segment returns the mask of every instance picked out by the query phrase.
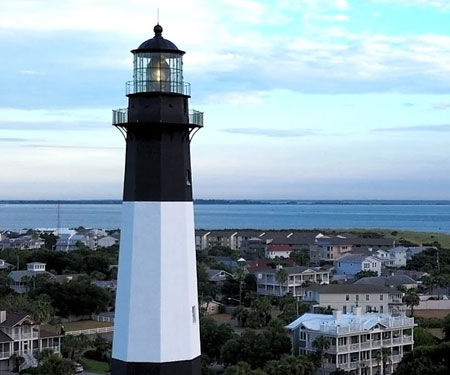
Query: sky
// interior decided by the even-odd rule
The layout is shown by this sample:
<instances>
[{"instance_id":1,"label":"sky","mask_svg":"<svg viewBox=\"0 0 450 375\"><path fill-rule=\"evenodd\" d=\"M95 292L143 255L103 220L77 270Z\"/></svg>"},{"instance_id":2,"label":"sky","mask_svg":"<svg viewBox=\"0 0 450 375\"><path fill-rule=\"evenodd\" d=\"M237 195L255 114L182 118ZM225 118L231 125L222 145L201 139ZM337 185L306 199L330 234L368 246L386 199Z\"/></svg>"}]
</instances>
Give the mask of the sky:
<instances>
[{"instance_id":1,"label":"sky","mask_svg":"<svg viewBox=\"0 0 450 375\"><path fill-rule=\"evenodd\" d=\"M196 134L191 146L195 198L206 199L450 199L450 2L446 0L125 0L0 0L0 186L0 199L120 199L122 194L125 148L124 138L111 124L111 110L126 107L125 82L132 79L132 50L153 36L158 6L164 36L184 51L184 77L192 86L191 108L205 112L205 127Z\"/></svg>"}]
</instances>

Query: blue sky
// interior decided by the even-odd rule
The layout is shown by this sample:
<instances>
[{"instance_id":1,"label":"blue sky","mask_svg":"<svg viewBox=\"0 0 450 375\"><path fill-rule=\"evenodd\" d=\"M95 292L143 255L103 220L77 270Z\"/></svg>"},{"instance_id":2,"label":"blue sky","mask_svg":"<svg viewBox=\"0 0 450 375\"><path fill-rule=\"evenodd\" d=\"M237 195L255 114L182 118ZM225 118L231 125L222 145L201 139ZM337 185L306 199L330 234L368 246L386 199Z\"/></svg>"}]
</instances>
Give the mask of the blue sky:
<instances>
[{"instance_id":1,"label":"blue sky","mask_svg":"<svg viewBox=\"0 0 450 375\"><path fill-rule=\"evenodd\" d=\"M132 56L129 51L151 36L159 5L164 36L187 52L184 61L185 80L192 83L191 107L205 112L205 127L195 137L191 148L196 198L315 199L450 199L450 2L446 0L188 0L16 0L0 2L0 47L3 53L0 68L0 144L1 170L0 199L82 199L121 198L123 181L124 139L111 125L111 109L126 107L125 82L132 76Z\"/></svg>"}]
</instances>

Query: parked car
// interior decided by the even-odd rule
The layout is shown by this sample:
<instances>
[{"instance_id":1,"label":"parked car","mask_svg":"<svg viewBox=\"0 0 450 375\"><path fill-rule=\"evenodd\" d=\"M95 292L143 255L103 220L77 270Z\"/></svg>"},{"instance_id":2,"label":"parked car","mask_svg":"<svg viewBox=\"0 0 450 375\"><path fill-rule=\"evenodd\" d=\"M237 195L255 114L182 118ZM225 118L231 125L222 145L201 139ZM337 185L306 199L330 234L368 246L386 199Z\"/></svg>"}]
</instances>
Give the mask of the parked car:
<instances>
[{"instance_id":1,"label":"parked car","mask_svg":"<svg viewBox=\"0 0 450 375\"><path fill-rule=\"evenodd\" d=\"M74 363L75 367L75 373L82 373L84 370L83 366L79 363Z\"/></svg>"}]
</instances>

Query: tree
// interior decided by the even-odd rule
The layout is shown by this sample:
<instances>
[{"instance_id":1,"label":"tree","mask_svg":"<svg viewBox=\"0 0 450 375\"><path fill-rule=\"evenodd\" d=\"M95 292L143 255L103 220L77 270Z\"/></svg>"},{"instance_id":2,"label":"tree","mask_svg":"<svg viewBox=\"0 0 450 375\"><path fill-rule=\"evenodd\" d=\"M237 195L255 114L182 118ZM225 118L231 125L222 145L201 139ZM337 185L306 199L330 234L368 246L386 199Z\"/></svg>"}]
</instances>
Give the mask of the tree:
<instances>
[{"instance_id":1,"label":"tree","mask_svg":"<svg viewBox=\"0 0 450 375\"><path fill-rule=\"evenodd\" d=\"M299 266L308 266L310 259L309 255L304 251L292 251L290 254L290 259L292 259L298 267Z\"/></svg>"},{"instance_id":2,"label":"tree","mask_svg":"<svg viewBox=\"0 0 450 375\"><path fill-rule=\"evenodd\" d=\"M414 328L414 345L415 347L424 346L429 346L434 345L437 343L437 339L426 329L419 326L419 327Z\"/></svg>"},{"instance_id":3,"label":"tree","mask_svg":"<svg viewBox=\"0 0 450 375\"><path fill-rule=\"evenodd\" d=\"M282 286L287 282L289 275L287 271L282 267L278 267L280 268L277 270L275 278L279 284L280 288L280 298L283 294L282 293Z\"/></svg>"},{"instance_id":4,"label":"tree","mask_svg":"<svg viewBox=\"0 0 450 375\"><path fill-rule=\"evenodd\" d=\"M378 349L376 353L376 360L379 367L380 365L380 375L382 375L386 373L386 366L389 361L391 361L390 357L391 355L391 350L387 348L383 348Z\"/></svg>"},{"instance_id":5,"label":"tree","mask_svg":"<svg viewBox=\"0 0 450 375\"><path fill-rule=\"evenodd\" d=\"M264 372L268 375L277 375L281 374L298 375L315 375L316 369L313 361L308 357L304 356L296 357L289 355L285 355L279 360L273 360L268 362L264 367Z\"/></svg>"},{"instance_id":6,"label":"tree","mask_svg":"<svg viewBox=\"0 0 450 375\"><path fill-rule=\"evenodd\" d=\"M75 367L73 362L67 359L62 358L55 354L49 356L43 361L42 365L38 367L39 374L46 375L71 375L75 374Z\"/></svg>"},{"instance_id":7,"label":"tree","mask_svg":"<svg viewBox=\"0 0 450 375\"><path fill-rule=\"evenodd\" d=\"M324 336L318 336L313 342L313 346L316 350L317 357L320 362L320 366L322 370L322 374L325 374L324 363L326 356L326 352L329 348L331 344L330 340Z\"/></svg>"},{"instance_id":8,"label":"tree","mask_svg":"<svg viewBox=\"0 0 450 375\"><path fill-rule=\"evenodd\" d=\"M90 345L89 339L85 335L81 334L76 336L72 335L68 335L63 338L62 343L61 350L64 356L69 359L79 359L84 350L86 350Z\"/></svg>"},{"instance_id":9,"label":"tree","mask_svg":"<svg viewBox=\"0 0 450 375\"><path fill-rule=\"evenodd\" d=\"M235 365L227 367L224 373L224 375L267 375L266 372L265 372L260 369L252 370L250 366L247 362L242 361L240 362L239 362Z\"/></svg>"},{"instance_id":10,"label":"tree","mask_svg":"<svg viewBox=\"0 0 450 375\"><path fill-rule=\"evenodd\" d=\"M408 306L411 307L411 316L414 316L414 306L418 306L420 302L420 299L416 291L412 289L409 289L403 299L404 299L404 303Z\"/></svg>"},{"instance_id":11,"label":"tree","mask_svg":"<svg viewBox=\"0 0 450 375\"><path fill-rule=\"evenodd\" d=\"M370 270L363 270L365 271L361 271L355 274L355 277L357 280L363 278L370 277L374 277L378 276L378 273L374 271Z\"/></svg>"},{"instance_id":12,"label":"tree","mask_svg":"<svg viewBox=\"0 0 450 375\"><path fill-rule=\"evenodd\" d=\"M442 328L445 335L445 339L446 341L450 341L450 314L448 314L443 320L443 326Z\"/></svg>"},{"instance_id":13,"label":"tree","mask_svg":"<svg viewBox=\"0 0 450 375\"><path fill-rule=\"evenodd\" d=\"M236 270L235 275L234 275L236 279L239 284L239 305L242 305L242 291L245 275L245 271L244 267L238 267Z\"/></svg>"},{"instance_id":14,"label":"tree","mask_svg":"<svg viewBox=\"0 0 450 375\"><path fill-rule=\"evenodd\" d=\"M202 317L200 321L200 338L201 342L202 354L206 355L209 360L218 362L220 359L220 351L222 346L228 341L234 338L234 333L232 329L229 325L221 324L220 325L213 320L206 317Z\"/></svg>"},{"instance_id":15,"label":"tree","mask_svg":"<svg viewBox=\"0 0 450 375\"><path fill-rule=\"evenodd\" d=\"M446 375L450 373L450 342L445 342L438 345L426 346L422 346L415 348L412 352L406 353L398 365L395 372L396 375Z\"/></svg>"},{"instance_id":16,"label":"tree","mask_svg":"<svg viewBox=\"0 0 450 375\"><path fill-rule=\"evenodd\" d=\"M242 361L247 362L253 369L264 366L267 361L280 359L282 355L291 353L291 342L287 335L284 327L284 323L278 320L272 320L269 324L269 326L261 331L256 331L251 329L247 329L239 336L227 341L222 348L221 353L222 362L226 365L234 365Z\"/></svg>"}]
</instances>

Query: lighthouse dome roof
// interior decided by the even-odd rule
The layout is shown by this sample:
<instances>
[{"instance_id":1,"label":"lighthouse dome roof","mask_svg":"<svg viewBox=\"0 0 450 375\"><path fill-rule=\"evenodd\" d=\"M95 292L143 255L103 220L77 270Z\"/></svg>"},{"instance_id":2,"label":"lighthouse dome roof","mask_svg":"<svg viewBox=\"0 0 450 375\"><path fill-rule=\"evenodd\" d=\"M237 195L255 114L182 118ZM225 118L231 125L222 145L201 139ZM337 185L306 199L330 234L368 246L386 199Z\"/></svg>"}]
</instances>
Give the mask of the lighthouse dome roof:
<instances>
[{"instance_id":1,"label":"lighthouse dome roof","mask_svg":"<svg viewBox=\"0 0 450 375\"><path fill-rule=\"evenodd\" d=\"M175 44L169 40L162 37L162 33L163 29L161 25L157 24L154 28L155 36L152 38L145 41L136 49L131 52L171 52L175 53L184 54L184 51L179 50Z\"/></svg>"}]
</instances>

